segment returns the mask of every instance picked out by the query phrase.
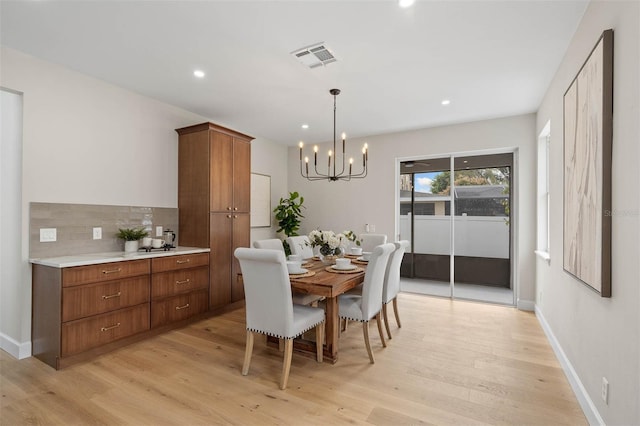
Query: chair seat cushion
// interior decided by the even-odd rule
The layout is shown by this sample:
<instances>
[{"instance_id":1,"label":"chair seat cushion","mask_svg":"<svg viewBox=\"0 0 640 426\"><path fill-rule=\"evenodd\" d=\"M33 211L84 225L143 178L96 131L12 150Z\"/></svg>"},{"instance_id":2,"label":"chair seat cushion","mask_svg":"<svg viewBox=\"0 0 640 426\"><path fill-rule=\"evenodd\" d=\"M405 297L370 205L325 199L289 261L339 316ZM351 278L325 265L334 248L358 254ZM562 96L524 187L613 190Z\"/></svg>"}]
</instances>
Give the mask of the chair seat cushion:
<instances>
[{"instance_id":1,"label":"chair seat cushion","mask_svg":"<svg viewBox=\"0 0 640 426\"><path fill-rule=\"evenodd\" d=\"M362 315L361 305L362 299L361 295L349 293L346 293L338 296L339 313L340 318L342 318L357 321L367 321L371 318L363 318Z\"/></svg>"},{"instance_id":2,"label":"chair seat cushion","mask_svg":"<svg viewBox=\"0 0 640 426\"><path fill-rule=\"evenodd\" d=\"M291 336L281 336L284 338L294 338L311 329L325 320L325 314L324 309L295 304L293 306L293 331Z\"/></svg>"},{"instance_id":3,"label":"chair seat cushion","mask_svg":"<svg viewBox=\"0 0 640 426\"><path fill-rule=\"evenodd\" d=\"M321 296L310 294L296 293L292 293L292 300L294 304L305 305L309 305L314 302L319 300L323 297Z\"/></svg>"}]
</instances>

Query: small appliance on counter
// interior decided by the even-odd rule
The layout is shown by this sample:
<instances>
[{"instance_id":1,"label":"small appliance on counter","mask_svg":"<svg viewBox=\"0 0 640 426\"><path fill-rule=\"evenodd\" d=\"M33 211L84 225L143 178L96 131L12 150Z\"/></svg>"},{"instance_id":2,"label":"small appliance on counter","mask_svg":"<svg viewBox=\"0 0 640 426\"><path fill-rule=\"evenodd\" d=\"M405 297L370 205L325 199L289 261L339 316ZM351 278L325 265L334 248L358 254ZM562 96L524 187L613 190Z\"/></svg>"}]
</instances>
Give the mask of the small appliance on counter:
<instances>
[{"instance_id":1,"label":"small appliance on counter","mask_svg":"<svg viewBox=\"0 0 640 426\"><path fill-rule=\"evenodd\" d=\"M175 232L171 231L170 229L166 229L163 234L164 236L165 245L164 247L169 249L171 248L175 248L175 244L174 246L176 236Z\"/></svg>"}]
</instances>

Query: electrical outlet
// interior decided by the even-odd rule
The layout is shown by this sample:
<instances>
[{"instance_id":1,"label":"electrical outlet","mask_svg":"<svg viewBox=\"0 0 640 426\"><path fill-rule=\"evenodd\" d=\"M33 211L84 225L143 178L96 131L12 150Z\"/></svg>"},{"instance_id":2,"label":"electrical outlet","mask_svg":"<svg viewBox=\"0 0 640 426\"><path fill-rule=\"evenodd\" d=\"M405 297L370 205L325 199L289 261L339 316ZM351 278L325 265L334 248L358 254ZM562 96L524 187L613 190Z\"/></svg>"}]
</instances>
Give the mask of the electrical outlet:
<instances>
[{"instance_id":1,"label":"electrical outlet","mask_svg":"<svg viewBox=\"0 0 640 426\"><path fill-rule=\"evenodd\" d=\"M604 402L608 405L608 392L609 384L606 378L604 377L602 377L602 383L601 396Z\"/></svg>"},{"instance_id":2,"label":"electrical outlet","mask_svg":"<svg viewBox=\"0 0 640 426\"><path fill-rule=\"evenodd\" d=\"M93 240L97 240L102 239L102 228L100 227L94 227L93 230Z\"/></svg>"},{"instance_id":3,"label":"electrical outlet","mask_svg":"<svg viewBox=\"0 0 640 426\"><path fill-rule=\"evenodd\" d=\"M57 241L57 229L55 228L41 228L40 231L40 242L53 242Z\"/></svg>"},{"instance_id":4,"label":"electrical outlet","mask_svg":"<svg viewBox=\"0 0 640 426\"><path fill-rule=\"evenodd\" d=\"M161 226L156 226L156 237L162 237L163 235L163 227Z\"/></svg>"},{"instance_id":5,"label":"electrical outlet","mask_svg":"<svg viewBox=\"0 0 640 426\"><path fill-rule=\"evenodd\" d=\"M371 232L375 232L376 230L376 229L375 225L369 225L370 231Z\"/></svg>"}]
</instances>

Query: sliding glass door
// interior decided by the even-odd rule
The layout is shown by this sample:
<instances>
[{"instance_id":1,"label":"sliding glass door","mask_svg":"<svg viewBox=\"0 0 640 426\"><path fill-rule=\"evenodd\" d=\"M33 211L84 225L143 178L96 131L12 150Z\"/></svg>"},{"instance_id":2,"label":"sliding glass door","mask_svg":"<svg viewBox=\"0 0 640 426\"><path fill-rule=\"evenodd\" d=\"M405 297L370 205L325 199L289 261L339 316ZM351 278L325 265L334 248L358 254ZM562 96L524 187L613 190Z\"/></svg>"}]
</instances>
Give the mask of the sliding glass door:
<instances>
[{"instance_id":1,"label":"sliding glass door","mask_svg":"<svg viewBox=\"0 0 640 426\"><path fill-rule=\"evenodd\" d=\"M406 161L401 162L399 221L399 237L411 241L410 250L404 259L402 270L404 291L415 291L432 295L484 301L512 305L515 301L512 287L511 246L511 178L513 167L513 153L499 154L454 156Z\"/></svg>"}]
</instances>

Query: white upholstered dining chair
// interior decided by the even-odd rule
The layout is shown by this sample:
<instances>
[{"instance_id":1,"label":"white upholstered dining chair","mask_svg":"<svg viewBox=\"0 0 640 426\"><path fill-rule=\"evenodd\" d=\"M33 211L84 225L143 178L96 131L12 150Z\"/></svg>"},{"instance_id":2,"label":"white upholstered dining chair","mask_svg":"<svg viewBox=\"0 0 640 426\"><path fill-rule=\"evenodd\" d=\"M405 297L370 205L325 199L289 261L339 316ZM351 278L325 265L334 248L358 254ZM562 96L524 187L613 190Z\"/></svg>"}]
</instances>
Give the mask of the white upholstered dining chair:
<instances>
[{"instance_id":1,"label":"white upholstered dining chair","mask_svg":"<svg viewBox=\"0 0 640 426\"><path fill-rule=\"evenodd\" d=\"M239 261L243 276L246 310L246 327L247 331L245 353L242 371L242 375L247 375L249 370L253 347L254 332L276 337L284 341L284 357L282 373L280 383L280 389L286 389L290 368L294 338L315 327L316 335L316 357L318 362L322 362L323 355L324 325L325 318L324 309L292 304L291 289L284 252L277 250L263 249L237 248L234 255Z\"/></svg>"},{"instance_id":2,"label":"white upholstered dining chair","mask_svg":"<svg viewBox=\"0 0 640 426\"><path fill-rule=\"evenodd\" d=\"M260 249L266 249L279 250L285 253L284 248L281 240L276 238L274 239L257 240L253 242L253 247Z\"/></svg>"},{"instance_id":3,"label":"white upholstered dining chair","mask_svg":"<svg viewBox=\"0 0 640 426\"><path fill-rule=\"evenodd\" d=\"M361 242L361 246L364 252L372 252L375 247L379 245L387 243L387 236L384 234L361 234L360 236Z\"/></svg>"},{"instance_id":4,"label":"white upholstered dining chair","mask_svg":"<svg viewBox=\"0 0 640 426\"><path fill-rule=\"evenodd\" d=\"M382 311L388 338L392 340L387 312L387 305L392 301L395 317L399 329L401 326L397 303L397 296L400 290L400 269L403 257L406 250L409 245L409 241L404 240L394 243L395 249L391 254L388 261L384 279L382 298Z\"/></svg>"},{"instance_id":5,"label":"white upholstered dining chair","mask_svg":"<svg viewBox=\"0 0 640 426\"><path fill-rule=\"evenodd\" d=\"M312 248L308 236L292 236L285 239L290 248L292 254L297 255L301 255L303 259L309 259L314 256Z\"/></svg>"},{"instance_id":6,"label":"white upholstered dining chair","mask_svg":"<svg viewBox=\"0 0 640 426\"><path fill-rule=\"evenodd\" d=\"M281 240L277 239L267 239L263 240L257 240L253 242L253 246L258 249L265 249L276 250L280 251L285 255L285 251ZM292 299L293 303L303 305L310 305L315 303L323 297L311 294L295 293L295 291L292 295Z\"/></svg>"},{"instance_id":7,"label":"white upholstered dining chair","mask_svg":"<svg viewBox=\"0 0 640 426\"><path fill-rule=\"evenodd\" d=\"M392 244L383 244L377 246L373 251L366 270L362 290L362 294L346 293L338 296L339 315L340 319L362 322L364 339L371 364L375 362L369 339L369 322L372 318L376 318L379 333L383 346L386 347L381 322L380 314L382 307L382 293L386 268L389 257L396 247Z\"/></svg>"}]
</instances>

